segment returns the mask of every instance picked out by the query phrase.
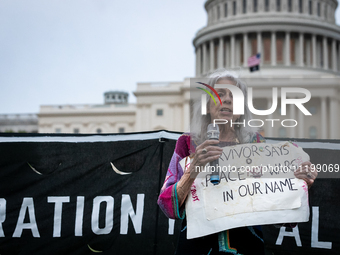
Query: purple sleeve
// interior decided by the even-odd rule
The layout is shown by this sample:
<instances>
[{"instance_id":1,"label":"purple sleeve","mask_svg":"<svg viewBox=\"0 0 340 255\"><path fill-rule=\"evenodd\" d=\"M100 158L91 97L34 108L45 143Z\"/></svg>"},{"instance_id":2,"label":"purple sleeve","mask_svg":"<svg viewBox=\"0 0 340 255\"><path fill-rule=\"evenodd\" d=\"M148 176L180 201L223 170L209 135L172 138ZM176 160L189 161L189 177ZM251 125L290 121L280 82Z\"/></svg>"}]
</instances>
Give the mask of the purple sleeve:
<instances>
[{"instance_id":1,"label":"purple sleeve","mask_svg":"<svg viewBox=\"0 0 340 255\"><path fill-rule=\"evenodd\" d=\"M176 189L177 183L183 175L183 170L179 163L185 157L189 156L190 140L190 136L187 134L183 134L177 141L175 150L170 162L169 166L164 183L161 189L159 197L157 203L168 218L177 219L182 219L184 216L184 204L180 207L178 206L177 193Z\"/></svg>"}]
</instances>

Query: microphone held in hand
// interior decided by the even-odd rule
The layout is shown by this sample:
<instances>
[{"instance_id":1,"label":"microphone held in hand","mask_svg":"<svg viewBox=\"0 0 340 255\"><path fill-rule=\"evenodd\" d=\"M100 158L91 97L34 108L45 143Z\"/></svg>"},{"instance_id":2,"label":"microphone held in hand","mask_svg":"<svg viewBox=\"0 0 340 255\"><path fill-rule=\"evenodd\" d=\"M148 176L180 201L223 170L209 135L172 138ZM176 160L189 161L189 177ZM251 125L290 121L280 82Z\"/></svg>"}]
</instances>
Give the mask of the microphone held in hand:
<instances>
[{"instance_id":1,"label":"microphone held in hand","mask_svg":"<svg viewBox=\"0 0 340 255\"><path fill-rule=\"evenodd\" d=\"M213 160L215 161L210 162L210 169L214 169L210 177L210 182L215 185L219 184L220 182L219 169L218 167L219 163L219 159ZM210 140L219 140L219 134L220 134L218 125L210 124L209 123L207 130L207 139ZM217 144L216 146L218 146Z\"/></svg>"}]
</instances>

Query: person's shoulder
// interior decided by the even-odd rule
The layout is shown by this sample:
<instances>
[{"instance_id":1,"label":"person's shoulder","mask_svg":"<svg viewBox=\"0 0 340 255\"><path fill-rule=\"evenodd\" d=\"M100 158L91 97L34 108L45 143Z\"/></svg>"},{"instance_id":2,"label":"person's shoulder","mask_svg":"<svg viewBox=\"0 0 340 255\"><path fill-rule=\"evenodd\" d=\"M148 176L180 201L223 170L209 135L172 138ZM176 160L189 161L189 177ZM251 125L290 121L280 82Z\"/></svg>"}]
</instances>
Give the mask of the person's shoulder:
<instances>
[{"instance_id":1,"label":"person's shoulder","mask_svg":"<svg viewBox=\"0 0 340 255\"><path fill-rule=\"evenodd\" d=\"M189 155L191 138L189 133L183 133L178 139L176 145L175 151L181 158L185 157Z\"/></svg>"},{"instance_id":2,"label":"person's shoulder","mask_svg":"<svg viewBox=\"0 0 340 255\"><path fill-rule=\"evenodd\" d=\"M260 133L256 132L251 139L250 143L265 143L266 141L265 139Z\"/></svg>"}]
</instances>

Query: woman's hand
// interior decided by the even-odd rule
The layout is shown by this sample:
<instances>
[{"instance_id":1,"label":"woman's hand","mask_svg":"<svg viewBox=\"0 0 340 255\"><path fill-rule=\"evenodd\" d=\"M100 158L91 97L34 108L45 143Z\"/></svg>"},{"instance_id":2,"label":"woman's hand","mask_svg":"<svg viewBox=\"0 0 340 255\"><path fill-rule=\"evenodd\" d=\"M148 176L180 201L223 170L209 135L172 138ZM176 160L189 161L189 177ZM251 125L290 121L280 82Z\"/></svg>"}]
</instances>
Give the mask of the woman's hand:
<instances>
[{"instance_id":1,"label":"woman's hand","mask_svg":"<svg viewBox=\"0 0 340 255\"><path fill-rule=\"evenodd\" d=\"M210 162L219 158L223 151L223 149L217 146L219 142L218 140L207 140L199 145L196 149L193 160L189 167L189 171L185 171L183 175L179 181L177 185L177 192L179 207L183 204L190 190L192 184L200 171L204 169L205 165Z\"/></svg>"},{"instance_id":2,"label":"woman's hand","mask_svg":"<svg viewBox=\"0 0 340 255\"><path fill-rule=\"evenodd\" d=\"M219 158L221 155L223 151L223 149L218 146L217 146L219 142L218 140L206 140L206 141L199 145L196 149L192 163L190 165L190 172L195 178L198 174L206 165L208 163Z\"/></svg>"},{"instance_id":3,"label":"woman's hand","mask_svg":"<svg viewBox=\"0 0 340 255\"><path fill-rule=\"evenodd\" d=\"M303 179L307 184L309 189L311 187L318 174L318 173L314 167L313 169L311 162L307 161L308 162L303 162L299 167L294 173L295 177L301 179Z\"/></svg>"}]
</instances>

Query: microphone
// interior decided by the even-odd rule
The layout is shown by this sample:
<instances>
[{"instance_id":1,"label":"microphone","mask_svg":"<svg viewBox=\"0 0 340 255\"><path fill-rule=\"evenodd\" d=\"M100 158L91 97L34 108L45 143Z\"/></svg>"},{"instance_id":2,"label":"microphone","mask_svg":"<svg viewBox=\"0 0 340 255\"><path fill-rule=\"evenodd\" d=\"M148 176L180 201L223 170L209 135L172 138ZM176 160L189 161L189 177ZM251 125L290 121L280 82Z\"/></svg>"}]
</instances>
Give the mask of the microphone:
<instances>
[{"instance_id":1,"label":"microphone","mask_svg":"<svg viewBox=\"0 0 340 255\"><path fill-rule=\"evenodd\" d=\"M211 175L210 178L210 182L214 185L216 185L220 183L220 179L218 167L219 163L219 159L213 160L215 161L210 162L210 167L214 166L215 170ZM216 124L209 124L207 130L207 139L210 140L219 140L219 134L220 134L218 125ZM217 144L216 146L218 146Z\"/></svg>"}]
</instances>

